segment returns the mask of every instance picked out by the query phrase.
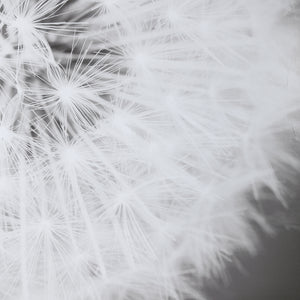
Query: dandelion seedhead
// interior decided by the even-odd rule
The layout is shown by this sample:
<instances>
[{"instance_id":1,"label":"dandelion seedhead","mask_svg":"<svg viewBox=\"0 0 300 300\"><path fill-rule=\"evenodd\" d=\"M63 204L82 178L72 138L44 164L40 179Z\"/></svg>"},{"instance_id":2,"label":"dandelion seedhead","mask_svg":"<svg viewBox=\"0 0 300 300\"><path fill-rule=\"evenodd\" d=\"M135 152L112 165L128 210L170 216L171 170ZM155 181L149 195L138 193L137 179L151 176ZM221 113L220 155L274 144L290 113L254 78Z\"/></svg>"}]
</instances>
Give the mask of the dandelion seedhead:
<instances>
[{"instance_id":1,"label":"dandelion seedhead","mask_svg":"<svg viewBox=\"0 0 300 300\"><path fill-rule=\"evenodd\" d=\"M0 299L7 300L155 300L206 299L199 283L222 275L228 262L232 261L236 250L243 249L253 253L256 249L256 227L271 233L270 224L258 207L265 189L271 190L276 200L287 206L284 181L292 169L300 168L294 149L299 133L299 65L296 54L299 49L295 25L298 20L293 13L300 1L278 0L64 0L0 0L0 293Z\"/></svg>"}]
</instances>

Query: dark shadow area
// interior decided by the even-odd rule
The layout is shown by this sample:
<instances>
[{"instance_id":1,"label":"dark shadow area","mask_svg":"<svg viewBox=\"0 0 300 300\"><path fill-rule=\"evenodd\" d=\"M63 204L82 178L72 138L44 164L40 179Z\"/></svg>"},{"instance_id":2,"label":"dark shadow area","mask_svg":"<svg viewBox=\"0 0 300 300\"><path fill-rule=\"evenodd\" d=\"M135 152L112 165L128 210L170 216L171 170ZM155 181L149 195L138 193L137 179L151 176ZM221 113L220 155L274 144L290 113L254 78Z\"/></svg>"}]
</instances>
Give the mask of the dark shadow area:
<instances>
[{"instance_id":1,"label":"dark shadow area","mask_svg":"<svg viewBox=\"0 0 300 300\"><path fill-rule=\"evenodd\" d=\"M240 268L229 266L227 272L229 276L228 283L218 283L218 286L210 287L208 293L212 300L300 300L300 231L296 230L283 230L274 237L266 237L263 242L263 249L254 257L243 254L237 254L241 264Z\"/></svg>"}]
</instances>

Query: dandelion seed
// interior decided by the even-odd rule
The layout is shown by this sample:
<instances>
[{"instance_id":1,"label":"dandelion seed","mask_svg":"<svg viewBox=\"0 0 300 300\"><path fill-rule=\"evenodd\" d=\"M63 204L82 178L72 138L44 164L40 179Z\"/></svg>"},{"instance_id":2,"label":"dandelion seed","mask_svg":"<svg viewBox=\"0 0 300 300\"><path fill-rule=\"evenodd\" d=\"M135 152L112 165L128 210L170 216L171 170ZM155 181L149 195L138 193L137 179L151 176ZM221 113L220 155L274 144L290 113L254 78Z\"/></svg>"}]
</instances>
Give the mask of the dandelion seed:
<instances>
[{"instance_id":1,"label":"dandelion seed","mask_svg":"<svg viewBox=\"0 0 300 300\"><path fill-rule=\"evenodd\" d=\"M293 35L295 24L287 26L281 21L293 11L293 1L245 0L154 0L80 0L72 1L0 0L0 280L0 298L4 300L35 299L59 300L134 299L205 299L201 289L195 291L190 278L204 282L204 277L213 279L226 273L226 265L235 260L235 251L240 248L255 254L257 240L255 227L272 234L272 227L252 202L259 201L263 189L270 189L284 206L288 206L281 176L299 167L299 161L289 148L288 136L296 135L300 127L298 123L299 69L294 63L298 42ZM250 193L256 200L249 200Z\"/></svg>"}]
</instances>

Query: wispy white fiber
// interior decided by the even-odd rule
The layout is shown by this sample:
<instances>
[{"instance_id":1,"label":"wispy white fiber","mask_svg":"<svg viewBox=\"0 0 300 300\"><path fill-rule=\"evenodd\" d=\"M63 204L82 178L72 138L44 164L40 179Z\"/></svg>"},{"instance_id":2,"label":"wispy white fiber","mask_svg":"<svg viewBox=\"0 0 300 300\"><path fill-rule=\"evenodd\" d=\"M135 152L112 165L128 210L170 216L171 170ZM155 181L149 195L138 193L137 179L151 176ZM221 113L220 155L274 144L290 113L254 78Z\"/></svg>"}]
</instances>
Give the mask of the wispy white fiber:
<instances>
[{"instance_id":1,"label":"wispy white fiber","mask_svg":"<svg viewBox=\"0 0 300 300\"><path fill-rule=\"evenodd\" d=\"M299 169L299 160L292 150L299 137L300 75L297 53L299 49L299 17L296 13L300 3L296 0L0 0L0 300L160 300L207 299L200 286L204 279L223 275L226 265L234 260L235 251L242 249L254 253L258 244L255 229L259 227L268 232L273 230L257 207L264 189L269 188L283 205L287 205L285 181L292 169Z\"/></svg>"}]
</instances>

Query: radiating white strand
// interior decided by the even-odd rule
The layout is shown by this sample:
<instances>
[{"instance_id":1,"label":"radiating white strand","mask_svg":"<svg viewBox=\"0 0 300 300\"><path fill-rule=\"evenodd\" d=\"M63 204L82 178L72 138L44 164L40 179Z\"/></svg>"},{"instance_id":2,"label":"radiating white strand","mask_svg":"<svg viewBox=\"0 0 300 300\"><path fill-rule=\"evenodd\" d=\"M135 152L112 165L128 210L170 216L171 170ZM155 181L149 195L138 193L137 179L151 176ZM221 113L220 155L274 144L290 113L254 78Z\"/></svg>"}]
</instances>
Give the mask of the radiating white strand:
<instances>
[{"instance_id":1,"label":"radiating white strand","mask_svg":"<svg viewBox=\"0 0 300 300\"><path fill-rule=\"evenodd\" d=\"M298 0L153 0L78 0L72 1L0 0L0 292L2 300L100 300L206 299L202 289L195 289L194 281L204 283L206 278L214 279L225 274L227 265L234 262L236 249L243 249L254 255L257 250L257 227L269 234L275 233L259 206L265 190L270 190L285 209L289 207L285 182L300 165L294 146L298 147L300 74L297 59L299 48L296 9L300 4Z\"/></svg>"}]
</instances>

